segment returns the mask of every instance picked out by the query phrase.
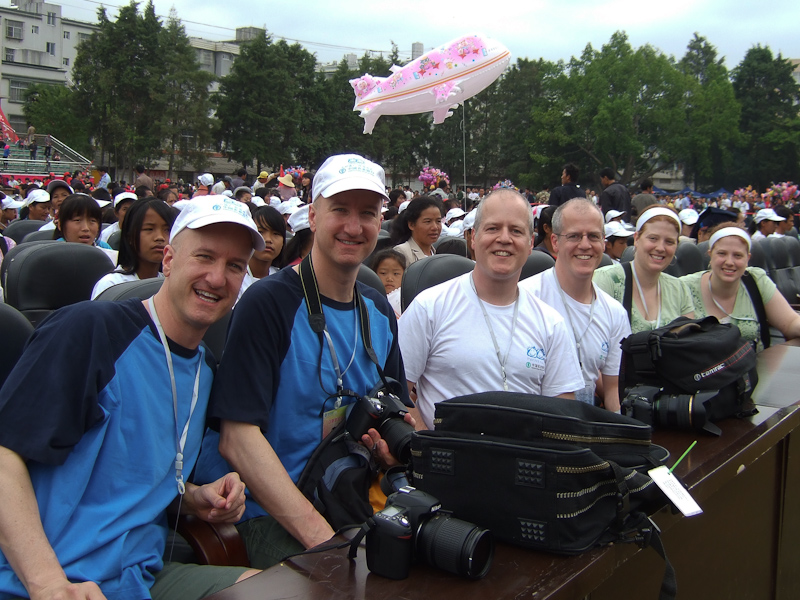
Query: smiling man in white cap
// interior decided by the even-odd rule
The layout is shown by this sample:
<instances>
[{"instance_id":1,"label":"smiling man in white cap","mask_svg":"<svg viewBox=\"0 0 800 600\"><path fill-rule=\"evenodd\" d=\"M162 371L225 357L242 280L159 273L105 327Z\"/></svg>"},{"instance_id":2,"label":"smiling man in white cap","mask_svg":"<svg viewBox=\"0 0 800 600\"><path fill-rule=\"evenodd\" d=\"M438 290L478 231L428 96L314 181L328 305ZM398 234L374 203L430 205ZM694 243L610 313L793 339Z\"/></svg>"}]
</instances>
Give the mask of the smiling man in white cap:
<instances>
[{"instance_id":1,"label":"smiling man in white cap","mask_svg":"<svg viewBox=\"0 0 800 600\"><path fill-rule=\"evenodd\" d=\"M162 562L166 542L165 511L174 501L181 511L211 522L237 522L244 509L244 485L236 474L226 472L217 480L202 487L186 482L199 454L215 360L199 345L208 327L232 308L253 250L265 247L245 205L216 195L189 203L174 224L163 257L164 283L153 299L78 303L58 311L42 323L0 392L0 482L6 498L0 506L0 597L141 598L202 598L255 572L240 568L203 567Z\"/></svg>"},{"instance_id":2,"label":"smiling man in white cap","mask_svg":"<svg viewBox=\"0 0 800 600\"><path fill-rule=\"evenodd\" d=\"M217 450L249 485L245 521L237 526L246 543L251 565L261 569L276 563L286 555L326 542L335 532L329 523L295 486L301 473L330 427L343 419L344 407L355 400L344 389L365 395L382 379L367 352L359 324L363 321L358 306L367 312L374 356L386 375L402 383L401 397L408 401L399 349L394 312L383 294L356 281L362 262L374 250L381 224L381 206L386 197L384 171L380 166L360 156L351 154L329 157L314 176L308 220L315 237L310 254L295 268L286 268L252 285L236 305L210 405L210 417L221 420L219 443L207 435L197 475L203 481L212 481L227 469ZM392 460L386 443L373 428L354 446L386 465ZM304 290L315 299L314 282L318 291L325 320L325 336L312 330ZM255 356L259 367L252 368Z\"/></svg>"}]
</instances>

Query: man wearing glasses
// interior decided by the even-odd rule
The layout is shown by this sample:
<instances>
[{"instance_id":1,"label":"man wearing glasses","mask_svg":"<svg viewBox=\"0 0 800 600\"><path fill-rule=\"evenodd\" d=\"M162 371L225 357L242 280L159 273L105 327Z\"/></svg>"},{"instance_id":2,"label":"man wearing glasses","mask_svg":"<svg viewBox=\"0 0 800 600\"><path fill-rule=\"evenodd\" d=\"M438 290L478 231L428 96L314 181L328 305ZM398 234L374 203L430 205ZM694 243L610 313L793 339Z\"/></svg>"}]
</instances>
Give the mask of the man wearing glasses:
<instances>
[{"instance_id":1,"label":"man wearing glasses","mask_svg":"<svg viewBox=\"0 0 800 600\"><path fill-rule=\"evenodd\" d=\"M602 404L606 409L619 412L620 408L618 381L621 356L620 341L631 333L627 315L622 305L592 283L592 276L601 261L605 245L604 227L602 213L592 202L583 198L575 198L560 206L554 214L552 241L558 252L558 259L554 267L521 282L520 286L556 309L564 318L575 344L585 385L576 395L576 399L593 404Z\"/></svg>"}]
</instances>

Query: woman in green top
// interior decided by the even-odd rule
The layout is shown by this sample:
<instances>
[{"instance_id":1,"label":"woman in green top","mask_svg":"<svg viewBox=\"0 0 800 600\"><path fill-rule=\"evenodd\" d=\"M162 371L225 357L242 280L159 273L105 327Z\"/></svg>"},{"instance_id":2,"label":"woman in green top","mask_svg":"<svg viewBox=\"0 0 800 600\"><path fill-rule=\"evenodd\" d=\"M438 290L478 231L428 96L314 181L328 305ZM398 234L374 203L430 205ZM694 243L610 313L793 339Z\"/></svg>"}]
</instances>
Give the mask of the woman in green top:
<instances>
[{"instance_id":1,"label":"woman in green top","mask_svg":"<svg viewBox=\"0 0 800 600\"><path fill-rule=\"evenodd\" d=\"M676 251L682 224L674 211L658 204L645 209L637 221L634 239L635 253L631 263L633 280L632 285L632 303L630 315L632 333L655 329L668 324L679 316L694 317L694 308L689 291L681 281L663 272L672 261ZM596 270L593 279L597 286L620 302L623 302L626 275L622 264L616 264Z\"/></svg>"},{"instance_id":2,"label":"woman in green top","mask_svg":"<svg viewBox=\"0 0 800 600\"><path fill-rule=\"evenodd\" d=\"M698 317L715 316L721 322L734 324L740 329L743 338L756 342L758 351L763 350L757 313L747 290L740 280L746 271L754 280L763 302L768 322L779 330L787 340L800 337L800 318L780 293L776 293L776 287L763 269L747 266L750 258L751 239L747 232L734 222L721 223L710 231L709 251L710 259L709 270L688 275L680 278L691 291Z\"/></svg>"}]
</instances>

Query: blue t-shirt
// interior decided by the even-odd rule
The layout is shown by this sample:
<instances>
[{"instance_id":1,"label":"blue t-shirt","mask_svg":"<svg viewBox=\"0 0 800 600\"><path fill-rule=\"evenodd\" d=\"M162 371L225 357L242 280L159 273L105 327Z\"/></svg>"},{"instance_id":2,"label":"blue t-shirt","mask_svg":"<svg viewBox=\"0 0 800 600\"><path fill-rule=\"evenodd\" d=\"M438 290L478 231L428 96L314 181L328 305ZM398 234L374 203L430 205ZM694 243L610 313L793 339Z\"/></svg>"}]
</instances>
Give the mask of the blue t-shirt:
<instances>
[{"instance_id":1,"label":"blue t-shirt","mask_svg":"<svg viewBox=\"0 0 800 600\"><path fill-rule=\"evenodd\" d=\"M138 298L118 303L83 302L57 311L37 328L20 360L0 392L0 444L26 458L45 532L70 581L95 581L109 600L136 600L147 598L156 572L161 569L167 533L165 509L177 496L174 465L177 439L171 388L164 351L149 315ZM179 401L178 416L181 432L188 417L195 377L201 366L200 394L190 425L184 453L184 473L187 477L196 461L205 424L207 401L214 369L203 350L192 350L170 343ZM0 552L0 600L28 594Z\"/></svg>"},{"instance_id":2,"label":"blue t-shirt","mask_svg":"<svg viewBox=\"0 0 800 600\"><path fill-rule=\"evenodd\" d=\"M288 268L255 283L244 294L234 310L225 348L211 395L209 415L214 421L222 419L258 425L276 453L292 480L296 482L312 453L322 439L323 412L333 408L335 400L328 397L336 392L336 377L327 343L322 347L319 335L311 330L299 275ZM328 330L333 340L341 370L345 370L355 349L353 361L343 377L343 387L362 395L368 393L380 380L376 366L368 357L361 338L358 312L352 303L343 304L323 297L322 302ZM369 315L372 346L386 375L399 381L407 399L405 376L397 342L397 325L393 310L384 296L368 286L357 283ZM213 481L231 469L218 453L218 434L209 431L203 442L203 450L195 472L195 482ZM244 519L265 515L265 511L248 494Z\"/></svg>"}]
</instances>

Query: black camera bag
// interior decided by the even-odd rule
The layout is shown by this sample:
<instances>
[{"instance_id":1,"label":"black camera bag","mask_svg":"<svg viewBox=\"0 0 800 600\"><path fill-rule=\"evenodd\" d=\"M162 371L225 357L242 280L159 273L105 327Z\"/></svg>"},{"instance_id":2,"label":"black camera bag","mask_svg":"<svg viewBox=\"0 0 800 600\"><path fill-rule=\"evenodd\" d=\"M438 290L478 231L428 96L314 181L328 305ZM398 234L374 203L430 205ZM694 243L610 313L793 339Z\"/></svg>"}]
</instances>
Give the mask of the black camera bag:
<instances>
[{"instance_id":1,"label":"black camera bag","mask_svg":"<svg viewBox=\"0 0 800 600\"><path fill-rule=\"evenodd\" d=\"M347 525L362 523L374 514L369 499L369 490L377 470L366 449L357 447L358 442L350 439L345 430L346 423L342 422L333 429L317 447L303 470L296 486L325 518L335 531Z\"/></svg>"},{"instance_id":2,"label":"black camera bag","mask_svg":"<svg viewBox=\"0 0 800 600\"><path fill-rule=\"evenodd\" d=\"M621 342L623 354L619 382L621 399L625 394L625 390L639 384L660 387L668 394L693 394L700 391L720 390L719 394L708 403L708 418L713 421L732 416L750 416L756 412L750 396L758 381L756 369L756 351L753 343L742 338L739 329L731 324L721 324L713 315L700 319L678 318L662 328L631 334Z\"/></svg>"},{"instance_id":3,"label":"black camera bag","mask_svg":"<svg viewBox=\"0 0 800 600\"><path fill-rule=\"evenodd\" d=\"M519 546L564 554L576 554L607 543L636 541L642 545L651 544L664 556L657 530L646 516L668 502L649 476L637 470L655 467L668 457L668 451L651 443L649 426L628 417L573 400L507 392L488 392L450 399L436 404L434 431L420 431L413 434L411 467L412 485L440 499L443 508L453 511L458 517L491 530L496 538ZM668 562L661 598L674 597L674 572Z\"/></svg>"}]
</instances>

